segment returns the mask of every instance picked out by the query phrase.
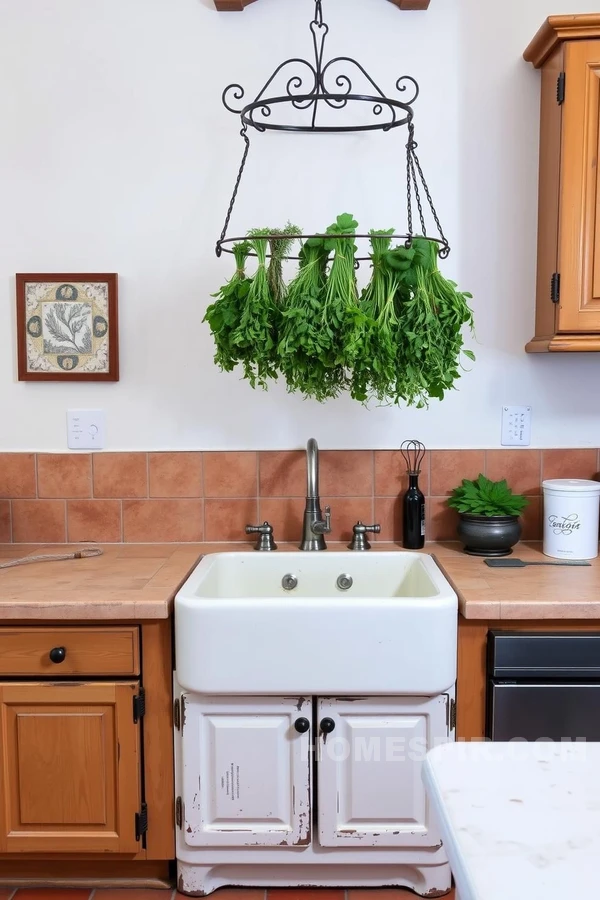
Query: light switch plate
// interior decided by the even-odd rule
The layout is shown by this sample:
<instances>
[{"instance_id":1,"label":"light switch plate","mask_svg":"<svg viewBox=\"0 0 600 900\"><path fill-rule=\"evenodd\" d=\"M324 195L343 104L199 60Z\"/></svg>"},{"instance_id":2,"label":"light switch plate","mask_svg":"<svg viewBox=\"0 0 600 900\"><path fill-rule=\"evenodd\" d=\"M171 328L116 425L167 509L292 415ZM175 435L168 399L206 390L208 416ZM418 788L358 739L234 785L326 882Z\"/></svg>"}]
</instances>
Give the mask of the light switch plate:
<instances>
[{"instance_id":1,"label":"light switch plate","mask_svg":"<svg viewBox=\"0 0 600 900\"><path fill-rule=\"evenodd\" d=\"M73 449L86 449L99 450L105 446L105 438L106 426L104 410L76 410L67 410L67 426L68 448Z\"/></svg>"},{"instance_id":2,"label":"light switch plate","mask_svg":"<svg viewBox=\"0 0 600 900\"><path fill-rule=\"evenodd\" d=\"M502 406L502 423L501 446L529 446L531 442L531 420L532 410L530 406Z\"/></svg>"}]
</instances>

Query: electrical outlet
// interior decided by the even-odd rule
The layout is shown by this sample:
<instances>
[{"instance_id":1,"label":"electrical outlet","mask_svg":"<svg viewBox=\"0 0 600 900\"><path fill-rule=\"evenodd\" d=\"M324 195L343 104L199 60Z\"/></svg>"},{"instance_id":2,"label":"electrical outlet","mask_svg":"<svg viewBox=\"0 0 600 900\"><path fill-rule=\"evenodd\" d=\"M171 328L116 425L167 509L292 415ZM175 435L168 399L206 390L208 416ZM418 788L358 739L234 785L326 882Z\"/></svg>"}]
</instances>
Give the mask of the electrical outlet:
<instances>
[{"instance_id":1,"label":"electrical outlet","mask_svg":"<svg viewBox=\"0 0 600 900\"><path fill-rule=\"evenodd\" d=\"M531 442L531 418L532 410L530 406L502 406L502 423L501 442L502 446L529 446Z\"/></svg>"},{"instance_id":2,"label":"electrical outlet","mask_svg":"<svg viewBox=\"0 0 600 900\"><path fill-rule=\"evenodd\" d=\"M67 410L67 428L68 448L73 449L87 449L98 450L103 448L105 444L105 410Z\"/></svg>"}]
</instances>

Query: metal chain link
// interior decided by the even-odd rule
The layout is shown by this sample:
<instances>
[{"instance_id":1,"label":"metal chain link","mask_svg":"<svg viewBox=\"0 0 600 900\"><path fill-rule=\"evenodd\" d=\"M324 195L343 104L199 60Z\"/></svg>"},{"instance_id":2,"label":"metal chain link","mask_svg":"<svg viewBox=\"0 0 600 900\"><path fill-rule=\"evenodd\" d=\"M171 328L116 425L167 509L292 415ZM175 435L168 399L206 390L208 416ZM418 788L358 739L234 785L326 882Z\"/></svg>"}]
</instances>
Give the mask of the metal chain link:
<instances>
[{"instance_id":1,"label":"metal chain link","mask_svg":"<svg viewBox=\"0 0 600 900\"><path fill-rule=\"evenodd\" d=\"M451 250L444 232L437 212L435 207L418 157L414 150L417 146L415 143L412 153L412 157L417 169L428 203L430 209L440 236L446 246L440 250L440 256L445 259Z\"/></svg>"},{"instance_id":2,"label":"metal chain link","mask_svg":"<svg viewBox=\"0 0 600 900\"><path fill-rule=\"evenodd\" d=\"M411 149L414 132L414 127L411 122L409 125L409 139L406 145L407 155L406 173L407 189L407 217L408 231L409 239L413 237L412 197L411 178Z\"/></svg>"},{"instance_id":3,"label":"metal chain link","mask_svg":"<svg viewBox=\"0 0 600 900\"><path fill-rule=\"evenodd\" d=\"M233 192L228 208L223 228L219 239L216 245L216 254L219 258L222 253L221 243L225 239L230 220L236 200L238 192L248 156L250 147L250 140L247 133L247 126L244 125L241 130L240 133L245 143L245 147L237 177L234 187Z\"/></svg>"}]
</instances>

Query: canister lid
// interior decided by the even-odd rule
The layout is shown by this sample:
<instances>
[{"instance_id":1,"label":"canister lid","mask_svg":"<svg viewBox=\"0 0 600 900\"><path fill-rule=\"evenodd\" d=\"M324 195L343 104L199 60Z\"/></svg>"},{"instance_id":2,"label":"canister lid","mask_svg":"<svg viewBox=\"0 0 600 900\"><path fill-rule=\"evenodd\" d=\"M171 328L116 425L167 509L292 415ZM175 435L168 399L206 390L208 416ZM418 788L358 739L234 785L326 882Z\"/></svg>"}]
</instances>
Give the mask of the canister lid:
<instances>
[{"instance_id":1,"label":"canister lid","mask_svg":"<svg viewBox=\"0 0 600 900\"><path fill-rule=\"evenodd\" d=\"M584 492L589 493L591 492L600 493L600 482L591 480L579 479L551 479L542 481L542 488L549 490L570 493Z\"/></svg>"}]
</instances>

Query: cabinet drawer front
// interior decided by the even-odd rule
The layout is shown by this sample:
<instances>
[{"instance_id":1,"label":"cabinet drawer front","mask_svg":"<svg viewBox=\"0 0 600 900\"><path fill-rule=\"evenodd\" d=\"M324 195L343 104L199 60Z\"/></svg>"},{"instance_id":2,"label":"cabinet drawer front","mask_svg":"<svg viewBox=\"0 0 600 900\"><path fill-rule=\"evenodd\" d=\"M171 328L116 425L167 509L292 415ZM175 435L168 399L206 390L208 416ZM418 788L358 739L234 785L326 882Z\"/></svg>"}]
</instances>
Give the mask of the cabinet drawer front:
<instances>
[{"instance_id":1,"label":"cabinet drawer front","mask_svg":"<svg viewBox=\"0 0 600 900\"><path fill-rule=\"evenodd\" d=\"M0 628L0 675L11 676L48 676L53 678L75 675L89 675L126 676L139 674L139 636L137 626L122 627L44 627Z\"/></svg>"}]
</instances>

